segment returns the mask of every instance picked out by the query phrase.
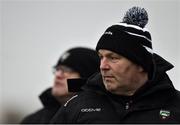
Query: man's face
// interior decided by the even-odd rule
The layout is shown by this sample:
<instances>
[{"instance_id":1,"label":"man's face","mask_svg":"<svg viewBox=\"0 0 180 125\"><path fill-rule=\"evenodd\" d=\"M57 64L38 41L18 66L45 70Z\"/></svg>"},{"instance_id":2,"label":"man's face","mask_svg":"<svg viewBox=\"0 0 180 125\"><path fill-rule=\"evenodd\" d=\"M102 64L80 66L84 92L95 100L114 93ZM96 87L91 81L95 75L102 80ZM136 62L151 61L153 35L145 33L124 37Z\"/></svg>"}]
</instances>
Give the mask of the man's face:
<instances>
[{"instance_id":1,"label":"man's face","mask_svg":"<svg viewBox=\"0 0 180 125\"><path fill-rule=\"evenodd\" d=\"M104 85L107 90L115 94L128 95L132 93L137 87L138 86L139 74L144 71L143 70L142 67L139 66L135 64L126 58L118 54L108 50L102 49L101 48L98 52L99 56L101 60L100 67L101 72Z\"/></svg>"},{"instance_id":2,"label":"man's face","mask_svg":"<svg viewBox=\"0 0 180 125\"><path fill-rule=\"evenodd\" d=\"M66 66L60 65L62 66L60 66L55 69L54 76L54 83L52 89L52 94L57 97L60 97L67 96L71 93L68 93L67 79L76 78L80 78L80 74L79 73L74 71Z\"/></svg>"}]
</instances>

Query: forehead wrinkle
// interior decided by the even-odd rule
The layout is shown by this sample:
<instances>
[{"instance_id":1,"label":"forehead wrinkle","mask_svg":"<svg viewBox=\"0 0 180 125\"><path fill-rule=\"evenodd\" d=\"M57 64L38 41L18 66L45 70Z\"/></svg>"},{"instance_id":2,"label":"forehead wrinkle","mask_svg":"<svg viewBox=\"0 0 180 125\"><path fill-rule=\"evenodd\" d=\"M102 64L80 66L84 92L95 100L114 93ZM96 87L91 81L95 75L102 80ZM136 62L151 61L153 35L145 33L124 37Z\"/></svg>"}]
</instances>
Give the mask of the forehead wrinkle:
<instances>
[{"instance_id":1,"label":"forehead wrinkle","mask_svg":"<svg viewBox=\"0 0 180 125\"><path fill-rule=\"evenodd\" d=\"M114 52L108 50L104 52L104 51L103 49L103 54L99 52L98 53L99 56L106 56L104 57L116 56L120 57L122 56Z\"/></svg>"}]
</instances>

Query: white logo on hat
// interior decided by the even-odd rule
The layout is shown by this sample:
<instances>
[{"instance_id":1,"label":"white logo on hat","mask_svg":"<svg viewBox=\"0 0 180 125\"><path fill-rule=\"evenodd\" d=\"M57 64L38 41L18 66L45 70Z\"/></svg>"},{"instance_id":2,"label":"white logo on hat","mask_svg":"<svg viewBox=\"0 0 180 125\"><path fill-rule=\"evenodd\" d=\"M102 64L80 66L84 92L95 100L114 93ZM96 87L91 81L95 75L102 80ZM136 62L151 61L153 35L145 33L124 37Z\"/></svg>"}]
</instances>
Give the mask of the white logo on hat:
<instances>
[{"instance_id":1,"label":"white logo on hat","mask_svg":"<svg viewBox=\"0 0 180 125\"><path fill-rule=\"evenodd\" d=\"M67 52L63 54L61 58L62 61L66 60L70 55L70 54L71 53Z\"/></svg>"},{"instance_id":2,"label":"white logo on hat","mask_svg":"<svg viewBox=\"0 0 180 125\"><path fill-rule=\"evenodd\" d=\"M110 31L106 32L104 34L112 35L114 34Z\"/></svg>"}]
</instances>

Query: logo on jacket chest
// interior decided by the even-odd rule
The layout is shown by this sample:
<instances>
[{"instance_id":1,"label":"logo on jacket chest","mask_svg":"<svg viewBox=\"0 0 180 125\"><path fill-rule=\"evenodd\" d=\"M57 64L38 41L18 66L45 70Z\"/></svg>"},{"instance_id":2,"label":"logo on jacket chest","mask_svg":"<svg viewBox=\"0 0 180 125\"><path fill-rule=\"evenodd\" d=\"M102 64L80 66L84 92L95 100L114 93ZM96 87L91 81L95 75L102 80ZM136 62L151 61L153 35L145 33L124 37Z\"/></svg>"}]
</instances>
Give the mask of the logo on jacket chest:
<instances>
[{"instance_id":1,"label":"logo on jacket chest","mask_svg":"<svg viewBox=\"0 0 180 125\"><path fill-rule=\"evenodd\" d=\"M159 114L161 119L164 120L169 118L170 116L170 111L166 110L160 110Z\"/></svg>"},{"instance_id":2,"label":"logo on jacket chest","mask_svg":"<svg viewBox=\"0 0 180 125\"><path fill-rule=\"evenodd\" d=\"M100 112L101 110L101 108L83 108L82 107L81 112Z\"/></svg>"}]
</instances>

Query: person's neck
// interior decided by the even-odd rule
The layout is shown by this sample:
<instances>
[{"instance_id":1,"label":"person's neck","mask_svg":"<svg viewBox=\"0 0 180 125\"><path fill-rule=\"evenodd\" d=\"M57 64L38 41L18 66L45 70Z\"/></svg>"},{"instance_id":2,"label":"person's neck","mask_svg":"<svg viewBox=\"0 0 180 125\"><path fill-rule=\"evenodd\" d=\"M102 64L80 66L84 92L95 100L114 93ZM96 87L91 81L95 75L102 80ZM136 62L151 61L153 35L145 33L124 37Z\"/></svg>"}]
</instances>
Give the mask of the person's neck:
<instances>
[{"instance_id":1,"label":"person's neck","mask_svg":"<svg viewBox=\"0 0 180 125\"><path fill-rule=\"evenodd\" d=\"M147 73L143 73L138 77L137 78L134 82L134 83L131 84L133 85L135 85L131 88L120 90L116 92L113 93L117 95L128 96L133 96L137 90L143 86L148 80L148 74Z\"/></svg>"}]
</instances>

